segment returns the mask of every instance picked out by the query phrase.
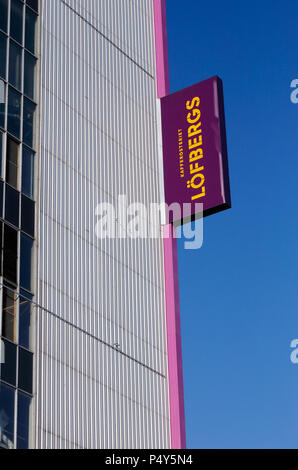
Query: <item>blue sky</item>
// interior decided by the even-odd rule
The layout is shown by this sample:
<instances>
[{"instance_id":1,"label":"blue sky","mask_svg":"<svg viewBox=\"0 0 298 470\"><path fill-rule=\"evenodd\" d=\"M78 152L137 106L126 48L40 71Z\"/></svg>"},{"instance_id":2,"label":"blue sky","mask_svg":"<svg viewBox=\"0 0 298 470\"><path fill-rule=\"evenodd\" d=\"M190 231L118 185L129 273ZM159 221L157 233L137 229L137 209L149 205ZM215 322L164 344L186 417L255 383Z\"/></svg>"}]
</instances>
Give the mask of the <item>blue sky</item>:
<instances>
[{"instance_id":1,"label":"blue sky","mask_svg":"<svg viewBox=\"0 0 298 470\"><path fill-rule=\"evenodd\" d=\"M298 366L290 362L290 342L298 336L298 264L297 260L298 156L298 105L290 102L290 82L298 76L298 2L254 1L247 2L214 0L210 2L187 0L167 0L167 12L171 91L176 91L214 75L221 76L224 85L228 147L233 209L204 219L204 246L196 252L184 250L183 239L178 242L187 437L188 448L298 448Z\"/></svg>"}]
</instances>

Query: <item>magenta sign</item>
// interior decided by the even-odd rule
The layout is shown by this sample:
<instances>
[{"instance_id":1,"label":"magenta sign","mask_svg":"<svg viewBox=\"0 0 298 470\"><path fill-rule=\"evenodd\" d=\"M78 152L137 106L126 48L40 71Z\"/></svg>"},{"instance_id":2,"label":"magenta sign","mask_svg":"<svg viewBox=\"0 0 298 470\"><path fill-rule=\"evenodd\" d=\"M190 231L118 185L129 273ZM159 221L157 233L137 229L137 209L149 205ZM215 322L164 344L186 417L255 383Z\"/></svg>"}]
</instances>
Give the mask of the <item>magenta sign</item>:
<instances>
[{"instance_id":1,"label":"magenta sign","mask_svg":"<svg viewBox=\"0 0 298 470\"><path fill-rule=\"evenodd\" d=\"M168 205L175 203L189 208L183 214L184 220L181 220L180 216L170 213L170 221L177 224L189 221L202 216L202 210L198 211L199 204L203 204L203 217L231 207L225 124L222 81L217 77L213 77L188 88L167 96L161 99L163 145L164 165L165 201Z\"/></svg>"}]
</instances>

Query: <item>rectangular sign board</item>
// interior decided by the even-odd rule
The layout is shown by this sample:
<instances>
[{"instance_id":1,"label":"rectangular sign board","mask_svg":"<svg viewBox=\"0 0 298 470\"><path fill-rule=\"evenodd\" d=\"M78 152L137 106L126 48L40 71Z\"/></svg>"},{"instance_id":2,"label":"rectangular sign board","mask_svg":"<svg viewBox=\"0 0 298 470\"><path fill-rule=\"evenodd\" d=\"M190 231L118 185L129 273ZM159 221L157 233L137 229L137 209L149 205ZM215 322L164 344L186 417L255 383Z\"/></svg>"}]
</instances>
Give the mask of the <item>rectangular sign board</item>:
<instances>
[{"instance_id":1,"label":"rectangular sign board","mask_svg":"<svg viewBox=\"0 0 298 470\"><path fill-rule=\"evenodd\" d=\"M186 223L197 218L215 213L231 207L226 137L222 81L217 77L213 77L195 85L167 96L161 99L165 196L165 201L169 206L175 203L179 204L181 208L186 205L183 213L183 221L180 213L170 212L170 222L176 225ZM203 203L203 214L201 208Z\"/></svg>"}]
</instances>

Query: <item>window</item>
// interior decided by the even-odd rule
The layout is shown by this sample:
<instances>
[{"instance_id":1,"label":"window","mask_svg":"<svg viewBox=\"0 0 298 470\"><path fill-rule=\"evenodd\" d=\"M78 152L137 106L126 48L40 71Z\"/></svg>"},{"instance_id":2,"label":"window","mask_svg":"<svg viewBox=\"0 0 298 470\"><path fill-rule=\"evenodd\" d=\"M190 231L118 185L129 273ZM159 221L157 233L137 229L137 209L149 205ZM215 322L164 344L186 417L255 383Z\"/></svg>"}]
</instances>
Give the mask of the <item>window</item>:
<instances>
[{"instance_id":1,"label":"window","mask_svg":"<svg viewBox=\"0 0 298 470\"><path fill-rule=\"evenodd\" d=\"M1 380L13 386L16 386L16 349L17 349L16 345L4 339L2 339L4 346L4 362L0 366L0 376ZM1 402L0 405L1 407Z\"/></svg>"},{"instance_id":2,"label":"window","mask_svg":"<svg viewBox=\"0 0 298 470\"><path fill-rule=\"evenodd\" d=\"M16 333L16 315L17 295L15 290L13 290L13 287L9 288L3 287L2 292L3 290L2 305L2 336L7 339L13 342L17 342Z\"/></svg>"},{"instance_id":3,"label":"window","mask_svg":"<svg viewBox=\"0 0 298 470\"><path fill-rule=\"evenodd\" d=\"M6 165L6 181L11 185L16 188L18 188L19 172L19 155L20 145L14 140L7 135L7 142Z\"/></svg>"},{"instance_id":4,"label":"window","mask_svg":"<svg viewBox=\"0 0 298 470\"><path fill-rule=\"evenodd\" d=\"M0 384L0 419L2 424L1 428L0 439L0 446L10 449L14 447L14 420L15 398L15 394L14 389L1 383Z\"/></svg>"},{"instance_id":5,"label":"window","mask_svg":"<svg viewBox=\"0 0 298 470\"><path fill-rule=\"evenodd\" d=\"M2 181L0 181L0 217L3 218L3 197L4 185ZM2 228L1 226L0 235L0 243L2 243Z\"/></svg>"},{"instance_id":6,"label":"window","mask_svg":"<svg viewBox=\"0 0 298 470\"><path fill-rule=\"evenodd\" d=\"M24 81L24 91L25 95L26 95L33 100L34 100L35 96L34 97L35 83L36 68L37 60L32 55L26 52L25 55Z\"/></svg>"},{"instance_id":7,"label":"window","mask_svg":"<svg viewBox=\"0 0 298 470\"><path fill-rule=\"evenodd\" d=\"M32 285L32 269L31 269L33 261L33 240L27 236L21 233L21 242L20 265L20 284L25 290L31 291Z\"/></svg>"},{"instance_id":8,"label":"window","mask_svg":"<svg viewBox=\"0 0 298 470\"><path fill-rule=\"evenodd\" d=\"M22 48L13 41L10 41L9 64L9 83L21 91L22 64Z\"/></svg>"},{"instance_id":9,"label":"window","mask_svg":"<svg viewBox=\"0 0 298 470\"><path fill-rule=\"evenodd\" d=\"M7 185L5 185L6 190L5 197L5 220L17 227L19 227L19 199L20 193L14 189Z\"/></svg>"},{"instance_id":10,"label":"window","mask_svg":"<svg viewBox=\"0 0 298 470\"><path fill-rule=\"evenodd\" d=\"M32 305L31 300L32 302L32 296L21 290L20 292L19 305L19 344L27 349L32 349Z\"/></svg>"},{"instance_id":11,"label":"window","mask_svg":"<svg viewBox=\"0 0 298 470\"><path fill-rule=\"evenodd\" d=\"M18 233L16 230L5 224L4 227L4 231L3 254L3 277L8 281L16 285L17 279L17 253L18 253L17 249Z\"/></svg>"},{"instance_id":12,"label":"window","mask_svg":"<svg viewBox=\"0 0 298 470\"><path fill-rule=\"evenodd\" d=\"M37 35L37 21L38 17L33 11L28 8L26 8L25 33L25 48L34 54L36 53Z\"/></svg>"},{"instance_id":13,"label":"window","mask_svg":"<svg viewBox=\"0 0 298 470\"><path fill-rule=\"evenodd\" d=\"M21 229L25 232L33 237L34 237L34 225L35 207L35 203L30 199L23 195L22 194L21 201Z\"/></svg>"},{"instance_id":14,"label":"window","mask_svg":"<svg viewBox=\"0 0 298 470\"><path fill-rule=\"evenodd\" d=\"M30 411L30 407L32 399L28 396L18 391L18 402L17 425L17 449L28 449L29 445L29 429Z\"/></svg>"},{"instance_id":15,"label":"window","mask_svg":"<svg viewBox=\"0 0 298 470\"><path fill-rule=\"evenodd\" d=\"M34 172L34 152L23 146L22 159L22 192L28 196L29 197L33 198L33 194Z\"/></svg>"},{"instance_id":16,"label":"window","mask_svg":"<svg viewBox=\"0 0 298 470\"><path fill-rule=\"evenodd\" d=\"M21 102L21 94L16 91L9 86L8 95L8 111L7 128L10 133L20 139L20 124Z\"/></svg>"},{"instance_id":17,"label":"window","mask_svg":"<svg viewBox=\"0 0 298 470\"><path fill-rule=\"evenodd\" d=\"M0 276L3 276L2 266L3 254L3 229L4 225L2 221L0 220L0 254ZM1 353L1 341L0 343L0 355Z\"/></svg>"},{"instance_id":18,"label":"window","mask_svg":"<svg viewBox=\"0 0 298 470\"><path fill-rule=\"evenodd\" d=\"M0 0L0 29L1 29L5 32L7 32L8 8L8 4L7 0Z\"/></svg>"},{"instance_id":19,"label":"window","mask_svg":"<svg viewBox=\"0 0 298 470\"><path fill-rule=\"evenodd\" d=\"M28 351L22 348L18 348L19 350L18 384L18 388L19 388L28 393L32 395L32 386L33 364L33 354Z\"/></svg>"},{"instance_id":20,"label":"window","mask_svg":"<svg viewBox=\"0 0 298 470\"><path fill-rule=\"evenodd\" d=\"M36 11L38 12L38 0L27 0L26 4L27 2L27 6L28 5Z\"/></svg>"},{"instance_id":21,"label":"window","mask_svg":"<svg viewBox=\"0 0 298 470\"><path fill-rule=\"evenodd\" d=\"M0 177L2 177L2 164L3 148L3 134L0 130ZM0 212L1 214L1 210ZM2 218L2 215L1 216Z\"/></svg>"},{"instance_id":22,"label":"window","mask_svg":"<svg viewBox=\"0 0 298 470\"><path fill-rule=\"evenodd\" d=\"M5 124L5 112L6 94L6 89L5 84L3 80L0 80L0 127L4 128Z\"/></svg>"},{"instance_id":23,"label":"window","mask_svg":"<svg viewBox=\"0 0 298 470\"><path fill-rule=\"evenodd\" d=\"M23 120L23 141L29 146L33 148L34 146L34 135L35 125L34 127L35 121L35 113L36 105L30 101L28 99L24 98L24 107L23 111L24 115Z\"/></svg>"},{"instance_id":24,"label":"window","mask_svg":"<svg viewBox=\"0 0 298 470\"><path fill-rule=\"evenodd\" d=\"M14 39L19 43L22 44L23 28L23 4L18 0L11 0L11 7L10 28L10 36Z\"/></svg>"},{"instance_id":25,"label":"window","mask_svg":"<svg viewBox=\"0 0 298 470\"><path fill-rule=\"evenodd\" d=\"M5 79L6 77L6 61L7 45L7 41L6 36L1 33L0 34L0 76ZM0 16L0 20L1 22L1 18ZM1 12L0 14L1 16Z\"/></svg>"}]
</instances>

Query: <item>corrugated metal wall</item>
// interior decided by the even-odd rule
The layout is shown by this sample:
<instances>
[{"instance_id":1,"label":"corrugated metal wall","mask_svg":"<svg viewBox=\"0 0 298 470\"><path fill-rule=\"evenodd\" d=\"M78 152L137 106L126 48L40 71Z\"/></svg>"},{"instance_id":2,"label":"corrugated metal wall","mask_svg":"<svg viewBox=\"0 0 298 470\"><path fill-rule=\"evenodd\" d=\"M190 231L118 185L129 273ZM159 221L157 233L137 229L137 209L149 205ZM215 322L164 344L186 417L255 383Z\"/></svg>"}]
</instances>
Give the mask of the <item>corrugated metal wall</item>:
<instances>
[{"instance_id":1,"label":"corrugated metal wall","mask_svg":"<svg viewBox=\"0 0 298 470\"><path fill-rule=\"evenodd\" d=\"M38 259L39 283L37 295L38 313L37 331L36 406L36 446L40 448L170 448L170 439L163 259L162 240L98 240L95 235L95 208L99 202L116 202L118 194L127 194L129 202L160 202L154 43L153 7L151 0L56 0L42 2L41 113L40 170L40 210Z\"/></svg>"}]
</instances>

